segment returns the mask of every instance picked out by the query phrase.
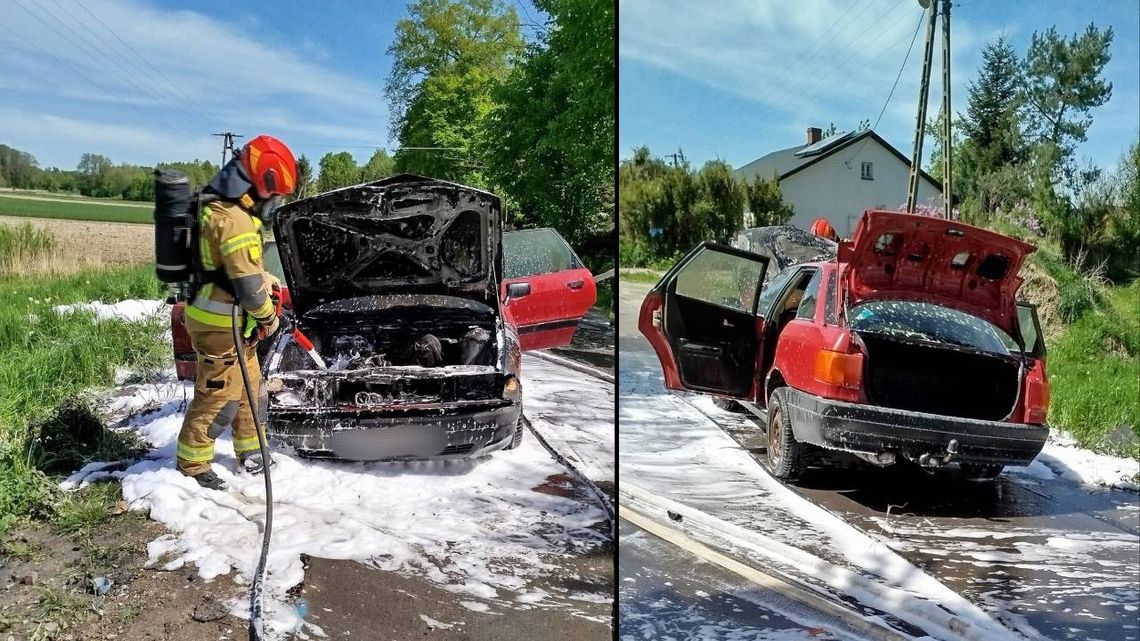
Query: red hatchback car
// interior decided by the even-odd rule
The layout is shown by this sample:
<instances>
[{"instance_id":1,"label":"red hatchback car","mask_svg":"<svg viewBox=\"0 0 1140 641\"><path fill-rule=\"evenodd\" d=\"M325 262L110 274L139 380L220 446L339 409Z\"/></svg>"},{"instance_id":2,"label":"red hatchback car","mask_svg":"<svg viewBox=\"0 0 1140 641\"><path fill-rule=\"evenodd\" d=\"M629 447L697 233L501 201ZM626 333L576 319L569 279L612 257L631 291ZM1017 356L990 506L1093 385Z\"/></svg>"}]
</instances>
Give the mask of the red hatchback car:
<instances>
[{"instance_id":1,"label":"red hatchback car","mask_svg":"<svg viewBox=\"0 0 1140 641\"><path fill-rule=\"evenodd\" d=\"M887 211L867 211L850 241L840 243L834 259L789 265L766 283L765 275L774 256L711 243L701 243L667 273L642 303L638 327L657 351L667 388L690 390L734 400L767 421L767 464L777 478L792 480L824 449L848 452L879 466L907 460L932 468L956 461L968 477L993 479L1007 465L1027 465L1040 452L1049 432L1045 423L1049 392L1045 369L1045 350L1034 306L1016 302L1021 264L1036 247L991 231L947 220Z\"/></svg>"},{"instance_id":2,"label":"red hatchback car","mask_svg":"<svg viewBox=\"0 0 1140 641\"><path fill-rule=\"evenodd\" d=\"M503 232L504 274L500 287L505 320L517 330L521 349L525 351L565 346L571 342L580 321L596 301L597 291L594 278L562 236L554 229L545 228ZM184 322L184 302L177 302L172 308L171 323L176 370L178 380L193 380L196 375L196 359ZM275 241L265 242L266 268L285 284L285 278ZM292 308L287 286L283 287L283 301L286 309ZM259 347L267 353L273 341L264 341ZM261 355L264 364L266 354Z\"/></svg>"}]
</instances>

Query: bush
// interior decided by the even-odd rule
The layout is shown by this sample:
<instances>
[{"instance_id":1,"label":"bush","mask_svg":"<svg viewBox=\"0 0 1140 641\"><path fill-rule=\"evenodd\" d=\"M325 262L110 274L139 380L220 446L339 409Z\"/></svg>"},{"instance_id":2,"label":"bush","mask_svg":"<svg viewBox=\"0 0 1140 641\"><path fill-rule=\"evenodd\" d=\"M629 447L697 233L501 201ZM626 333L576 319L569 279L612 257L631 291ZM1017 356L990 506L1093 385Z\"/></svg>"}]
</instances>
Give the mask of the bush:
<instances>
[{"instance_id":1,"label":"bush","mask_svg":"<svg viewBox=\"0 0 1140 641\"><path fill-rule=\"evenodd\" d=\"M50 233L35 226L30 221L18 226L12 226L0 224L0 275L13 273L20 271L31 263L51 258L56 250L56 240Z\"/></svg>"}]
</instances>

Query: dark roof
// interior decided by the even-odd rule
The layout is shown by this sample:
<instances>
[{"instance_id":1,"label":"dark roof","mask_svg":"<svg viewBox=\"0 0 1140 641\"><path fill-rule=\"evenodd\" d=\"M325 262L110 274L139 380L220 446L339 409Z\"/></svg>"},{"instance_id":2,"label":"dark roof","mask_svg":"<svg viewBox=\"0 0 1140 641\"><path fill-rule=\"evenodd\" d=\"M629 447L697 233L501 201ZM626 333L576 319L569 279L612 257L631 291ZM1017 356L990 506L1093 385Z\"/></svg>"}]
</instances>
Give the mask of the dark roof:
<instances>
[{"instance_id":1,"label":"dark roof","mask_svg":"<svg viewBox=\"0 0 1140 641\"><path fill-rule=\"evenodd\" d=\"M742 179L750 179L758 175L767 178L774 177L778 180L782 180L838 152L869 138L874 140L897 157L900 161L909 166L911 160L872 130L868 129L857 133L847 132L829 137L811 145L792 147L770 153L741 167L733 172L736 177ZM923 177L941 190L941 183L924 171L920 170Z\"/></svg>"}]
</instances>

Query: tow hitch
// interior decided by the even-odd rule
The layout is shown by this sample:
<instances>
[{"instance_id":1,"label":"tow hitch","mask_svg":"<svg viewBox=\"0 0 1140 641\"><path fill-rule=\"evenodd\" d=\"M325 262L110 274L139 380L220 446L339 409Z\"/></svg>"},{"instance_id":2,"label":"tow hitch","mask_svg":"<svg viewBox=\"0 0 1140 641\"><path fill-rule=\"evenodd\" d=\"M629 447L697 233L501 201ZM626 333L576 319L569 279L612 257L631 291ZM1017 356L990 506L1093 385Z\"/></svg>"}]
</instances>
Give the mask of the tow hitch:
<instances>
[{"instance_id":1,"label":"tow hitch","mask_svg":"<svg viewBox=\"0 0 1140 641\"><path fill-rule=\"evenodd\" d=\"M959 444L957 439L951 439L947 445L945 453L937 456L927 453L922 454L918 460L919 465L923 467L928 467L937 468L949 463L958 452L958 448Z\"/></svg>"}]
</instances>

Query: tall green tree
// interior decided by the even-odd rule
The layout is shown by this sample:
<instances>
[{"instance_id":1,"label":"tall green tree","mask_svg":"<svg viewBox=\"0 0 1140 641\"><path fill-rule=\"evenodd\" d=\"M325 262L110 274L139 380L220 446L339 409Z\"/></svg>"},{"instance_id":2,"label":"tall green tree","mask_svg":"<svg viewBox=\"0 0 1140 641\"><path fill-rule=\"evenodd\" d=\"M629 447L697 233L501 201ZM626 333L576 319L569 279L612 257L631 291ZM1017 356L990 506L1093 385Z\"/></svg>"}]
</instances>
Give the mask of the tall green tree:
<instances>
[{"instance_id":1,"label":"tall green tree","mask_svg":"<svg viewBox=\"0 0 1140 641\"><path fill-rule=\"evenodd\" d=\"M964 136L975 146L980 170L991 170L1006 164L1016 163L1024 160L1026 145L1020 131L1018 114L1023 101L1021 94L1022 79L1018 57L1012 46L1002 35L986 46L982 53L982 62L976 78L967 84L968 100L966 115L960 121Z\"/></svg>"},{"instance_id":2,"label":"tall green tree","mask_svg":"<svg viewBox=\"0 0 1140 641\"><path fill-rule=\"evenodd\" d=\"M401 148L395 157L397 170L471 183L483 183L475 142L493 105L492 90L509 72L513 60L523 49L524 43L515 11L498 0L417 0L408 7L408 15L397 23L396 36L388 51L393 57L393 67L385 87L392 114L392 134L399 140Z\"/></svg>"},{"instance_id":3,"label":"tall green tree","mask_svg":"<svg viewBox=\"0 0 1140 641\"><path fill-rule=\"evenodd\" d=\"M494 93L497 105L489 116L480 147L489 183L516 202L524 222L554 226L576 246L596 246L595 268L612 253L614 231L613 178L615 62L613 48L613 3L594 0L537 0L536 5L551 17L543 36L529 47L524 57Z\"/></svg>"},{"instance_id":4,"label":"tall green tree","mask_svg":"<svg viewBox=\"0 0 1140 641\"><path fill-rule=\"evenodd\" d=\"M328 152L319 160L319 177L317 183L317 192L323 192L359 183L360 169L351 153L344 151L338 153Z\"/></svg>"},{"instance_id":5,"label":"tall green tree","mask_svg":"<svg viewBox=\"0 0 1140 641\"><path fill-rule=\"evenodd\" d=\"M361 182L370 182L394 175L396 172L394 159L388 153L386 149L377 149L361 169Z\"/></svg>"},{"instance_id":6,"label":"tall green tree","mask_svg":"<svg viewBox=\"0 0 1140 641\"><path fill-rule=\"evenodd\" d=\"M1053 144L1059 149L1061 163L1067 163L1071 160L1077 143L1087 140L1087 131L1092 122L1091 110L1106 103L1111 96L1112 84L1102 78L1103 69L1110 59L1110 46L1114 35L1111 27L1103 31L1090 24L1082 34L1075 34L1066 40L1053 26L1043 33L1034 32L1025 60L1025 84L1024 97L1026 101L1029 133L1040 142Z\"/></svg>"}]
</instances>

